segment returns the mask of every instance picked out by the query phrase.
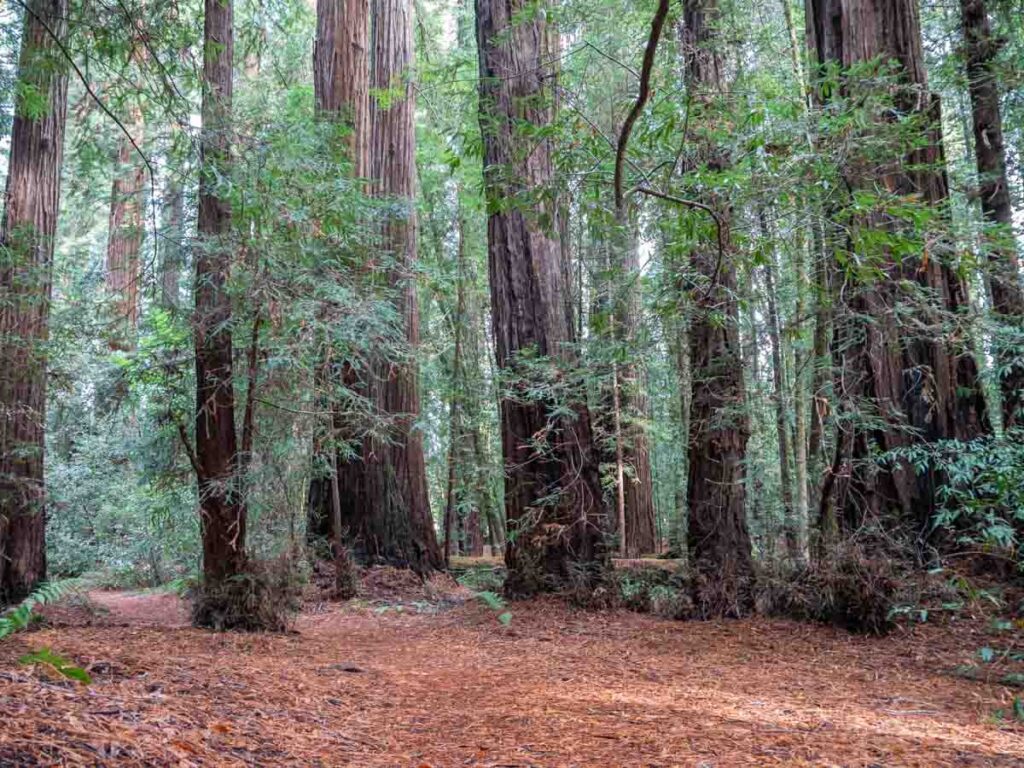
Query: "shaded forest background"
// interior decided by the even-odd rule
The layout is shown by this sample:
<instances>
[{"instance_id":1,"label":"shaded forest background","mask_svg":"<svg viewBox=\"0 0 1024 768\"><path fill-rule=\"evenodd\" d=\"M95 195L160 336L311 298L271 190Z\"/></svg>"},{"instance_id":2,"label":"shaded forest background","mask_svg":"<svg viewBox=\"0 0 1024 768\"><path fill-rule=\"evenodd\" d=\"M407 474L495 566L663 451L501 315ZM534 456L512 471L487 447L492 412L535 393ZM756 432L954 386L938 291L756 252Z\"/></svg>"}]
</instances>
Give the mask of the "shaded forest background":
<instances>
[{"instance_id":1,"label":"shaded forest background","mask_svg":"<svg viewBox=\"0 0 1024 768\"><path fill-rule=\"evenodd\" d=\"M610 557L663 556L687 561L688 615L742 615L754 609L756 580L802 579L824 563L865 574L925 571L972 552L998 577L1020 575L1024 466L1020 428L1024 302L1018 266L1024 155L1024 7L1016 0L878 0L687 0L682 3L321 0L317 3L25 0L3 11L0 67L7 182L0 288L2 455L0 462L0 594L13 603L46 579L88 576L114 586L150 586L188 578L201 586L196 621L217 626L250 623L227 610L239 586L260 592L319 558L335 560L338 595L354 592L353 563L389 563L429 573L455 556L505 552L510 594L554 590L592 597L606 581Z\"/></svg>"}]
</instances>

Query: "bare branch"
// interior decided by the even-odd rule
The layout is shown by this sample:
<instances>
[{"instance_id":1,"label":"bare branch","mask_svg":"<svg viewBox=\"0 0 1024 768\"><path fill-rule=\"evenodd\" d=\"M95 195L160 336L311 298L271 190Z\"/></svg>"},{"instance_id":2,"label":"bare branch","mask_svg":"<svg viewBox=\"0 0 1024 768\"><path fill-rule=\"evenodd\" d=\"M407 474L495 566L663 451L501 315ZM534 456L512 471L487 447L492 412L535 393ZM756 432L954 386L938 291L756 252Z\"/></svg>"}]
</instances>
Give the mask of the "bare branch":
<instances>
[{"instance_id":1,"label":"bare branch","mask_svg":"<svg viewBox=\"0 0 1024 768\"><path fill-rule=\"evenodd\" d=\"M625 202L623 183L624 162L629 140L635 123L650 97L650 80L653 69L656 51L669 10L669 0L659 0L659 4L652 21L650 34L644 54L640 76L639 89L636 100L621 128L616 151L614 179L614 188L616 212L620 213L624 210Z\"/></svg>"}]
</instances>

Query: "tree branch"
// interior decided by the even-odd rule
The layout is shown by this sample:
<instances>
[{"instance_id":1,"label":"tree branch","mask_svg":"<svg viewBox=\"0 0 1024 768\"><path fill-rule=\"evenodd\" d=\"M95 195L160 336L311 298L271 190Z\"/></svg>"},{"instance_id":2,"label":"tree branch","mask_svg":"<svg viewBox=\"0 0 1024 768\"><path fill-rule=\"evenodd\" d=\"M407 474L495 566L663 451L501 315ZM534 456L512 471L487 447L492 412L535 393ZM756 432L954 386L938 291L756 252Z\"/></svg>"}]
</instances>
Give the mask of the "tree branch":
<instances>
[{"instance_id":1,"label":"tree branch","mask_svg":"<svg viewBox=\"0 0 1024 768\"><path fill-rule=\"evenodd\" d=\"M650 34L644 54L640 76L639 89L635 103L625 119L620 132L616 152L614 178L615 205L617 214L624 210L625 202L623 179L625 157L629 141L634 125L650 96L650 80L653 69L656 51L669 10L669 0L659 0L659 4L652 21Z\"/></svg>"},{"instance_id":2,"label":"tree branch","mask_svg":"<svg viewBox=\"0 0 1024 768\"><path fill-rule=\"evenodd\" d=\"M197 455L189 439L185 425L180 420L175 417L174 420L184 449L194 470L199 481L203 481L203 472L200 466Z\"/></svg>"}]
</instances>

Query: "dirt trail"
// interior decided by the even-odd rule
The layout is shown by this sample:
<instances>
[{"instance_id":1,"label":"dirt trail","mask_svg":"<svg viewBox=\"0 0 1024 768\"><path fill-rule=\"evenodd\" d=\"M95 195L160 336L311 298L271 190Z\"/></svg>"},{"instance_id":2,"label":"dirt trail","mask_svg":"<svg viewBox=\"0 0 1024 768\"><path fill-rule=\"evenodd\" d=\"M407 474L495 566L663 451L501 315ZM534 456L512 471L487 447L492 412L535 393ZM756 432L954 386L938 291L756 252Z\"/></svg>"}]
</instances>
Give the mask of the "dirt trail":
<instances>
[{"instance_id":1,"label":"dirt trail","mask_svg":"<svg viewBox=\"0 0 1024 768\"><path fill-rule=\"evenodd\" d=\"M675 622L630 614L577 613L553 601L512 605L513 621L503 628L489 609L473 601L442 613L327 606L299 618L296 634L280 636L217 634L181 627L182 607L166 595L106 595L95 598L110 610L98 626L67 626L18 635L0 647L0 766L61 765L152 766L692 766L1024 766L1024 730L992 722L992 709L1007 705L1009 692L996 686L955 679L941 672L971 656L978 639L940 628L923 628L881 640L848 636L844 632L781 621ZM90 670L94 680L89 688L49 678L41 670L17 665L20 654L46 645Z\"/></svg>"}]
</instances>

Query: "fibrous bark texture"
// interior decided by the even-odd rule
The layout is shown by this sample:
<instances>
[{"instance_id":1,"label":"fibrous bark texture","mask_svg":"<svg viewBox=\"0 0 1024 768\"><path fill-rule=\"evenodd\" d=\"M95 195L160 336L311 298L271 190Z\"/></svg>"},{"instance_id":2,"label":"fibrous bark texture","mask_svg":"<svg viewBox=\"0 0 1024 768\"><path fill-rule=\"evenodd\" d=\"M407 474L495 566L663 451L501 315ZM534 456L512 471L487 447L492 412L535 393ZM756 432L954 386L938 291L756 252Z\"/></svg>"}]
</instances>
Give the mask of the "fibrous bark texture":
<instances>
[{"instance_id":1,"label":"fibrous bark texture","mask_svg":"<svg viewBox=\"0 0 1024 768\"><path fill-rule=\"evenodd\" d=\"M839 528L853 531L866 520L911 521L925 531L931 524L940 474L935 467L918 473L904 463L879 467L874 459L877 453L941 439L971 439L989 429L976 366L964 334L946 330L947 319L961 317L968 308L966 285L951 262L952 250L940 237L920 250L888 248L880 257L881 280L854 274L837 275L844 301L837 307L833 345L836 369L835 386L843 415L838 443L842 455L833 463L836 513L830 512L830 499L822 498L820 528L825 532ZM850 188L907 199L918 198L942 209L947 196L937 100L927 90L917 3L912 0L810 0L807 13L808 35L820 65L839 64L846 73L850 67L876 59L896 64L898 76L890 87L899 112L927 121L926 143L908 152L896 139L888 156L852 159L845 170ZM912 225L883 205L870 213L832 211L849 234L846 250L858 250L860 234L887 231L897 238L909 232ZM839 92L855 101L870 84L844 78Z\"/></svg>"},{"instance_id":2,"label":"fibrous bark texture","mask_svg":"<svg viewBox=\"0 0 1024 768\"><path fill-rule=\"evenodd\" d=\"M325 339L324 358L320 363L315 377L323 408L329 415L319 427L314 446L319 471L311 478L308 496L307 532L311 538L326 537L335 542L344 535L346 546L351 543L354 530L348 527L366 506L367 466L363 459L362 437L345 410L339 390L345 389L362 398L368 397L367 385L351 360L340 359ZM370 0L320 0L317 4L317 26L313 60L314 97L318 116L345 132L346 149L353 176L362 178L368 175L370 158L369 48ZM328 306L322 310L320 320L326 326L330 325L334 307ZM333 530L339 520L350 521L343 532ZM339 511L333 511L336 484Z\"/></svg>"},{"instance_id":3,"label":"fibrous bark texture","mask_svg":"<svg viewBox=\"0 0 1024 768\"><path fill-rule=\"evenodd\" d=\"M335 120L345 128L354 175L359 179L368 173L370 126L369 79L369 0L317 0L317 26L313 62L314 93L317 112L322 117Z\"/></svg>"},{"instance_id":4,"label":"fibrous bark texture","mask_svg":"<svg viewBox=\"0 0 1024 768\"><path fill-rule=\"evenodd\" d=\"M480 125L484 140L485 189L489 207L488 228L489 275L497 363L504 379L500 415L504 463L506 520L509 528L506 556L509 574L505 589L512 594L526 594L572 586L587 589L603 578L608 559L604 547L605 516L589 414L581 392L570 386L566 399L572 415L554 411L560 388L569 384L570 369L575 365L574 340L566 310L564 277L559 247L549 228L556 220L552 206L537 200L553 177L549 142L525 136L519 124L544 127L551 121L551 102L546 83L548 35L542 5L519 0L476 0L476 13L480 76ZM549 395L535 396L540 380L552 385Z\"/></svg>"},{"instance_id":5,"label":"fibrous bark texture","mask_svg":"<svg viewBox=\"0 0 1024 768\"><path fill-rule=\"evenodd\" d=\"M20 599L45 577L45 491L43 469L47 362L44 348L48 339L54 244L58 213L67 97L67 67L53 38L63 39L67 32L67 0L30 0L26 6L18 76L25 93L37 93L46 106L42 112L29 114L21 96L15 101L0 244L0 603Z\"/></svg>"},{"instance_id":6,"label":"fibrous bark texture","mask_svg":"<svg viewBox=\"0 0 1024 768\"><path fill-rule=\"evenodd\" d=\"M139 256L143 235L144 185L146 168L132 143L140 144L144 124L141 108L135 105L132 110L130 124L132 140L123 136L118 143L115 173L111 194L106 270L107 289L113 302L113 326L111 330L110 347L116 350L129 350L135 347L139 310L139 293L141 277Z\"/></svg>"},{"instance_id":7,"label":"fibrous bark texture","mask_svg":"<svg viewBox=\"0 0 1024 768\"><path fill-rule=\"evenodd\" d=\"M412 79L413 53L412 0L373 0L371 87L385 96L371 104L370 176L373 194L388 200L381 233L384 258L388 262L387 287L393 297L400 326L395 331L404 337L408 357L398 361L374 360L371 387L372 401L388 425L386 439L371 437L364 449L367 485L364 504L355 520L346 521L367 558L411 567L421 573L444 566L430 510L422 436L415 424L420 412L416 356L420 341L419 314L415 277L417 249L415 134L415 102Z\"/></svg>"},{"instance_id":8,"label":"fibrous bark texture","mask_svg":"<svg viewBox=\"0 0 1024 768\"><path fill-rule=\"evenodd\" d=\"M227 176L230 170L232 89L233 13L231 0L205 0L201 159L195 287L195 340L196 392L195 445L202 533L204 582L212 586L245 569L246 507L240 492L232 355L233 348L231 299L226 285L230 270L232 215L230 204L218 188L218 180Z\"/></svg>"},{"instance_id":9,"label":"fibrous bark texture","mask_svg":"<svg viewBox=\"0 0 1024 768\"><path fill-rule=\"evenodd\" d=\"M716 226L708 228L708 242L694 249L689 260L699 283L692 292L693 316L689 333L691 384L692 388L688 448L688 550L695 577L695 603L703 616L738 616L750 608L752 574L751 543L745 516L745 461L749 430L744 405L743 354L739 337L736 271L730 244L730 202L710 193L703 202L715 210ZM712 171L725 170L729 160L710 133L699 128L701 106L724 91L723 65L718 50L718 9L714 0L687 0L684 7L684 58L691 103L697 107L698 163Z\"/></svg>"},{"instance_id":10,"label":"fibrous bark texture","mask_svg":"<svg viewBox=\"0 0 1024 768\"><path fill-rule=\"evenodd\" d=\"M1017 249L1013 234L1013 213L1007 176L1005 148L1000 110L998 81L994 66L999 43L992 36L985 0L961 0L961 17L965 46L965 57L972 111L974 146L979 182L977 192L988 231L986 236L990 266L990 289L993 309L999 320L1017 331L1013 339L1005 339L997 354L1000 367L1008 368L1001 376L1002 413L1004 430L1019 426L1024 422L1024 368L1018 363L1019 349L1013 348L1014 343L1019 344L1021 325L1024 321L1024 293L1021 288Z\"/></svg>"}]
</instances>

